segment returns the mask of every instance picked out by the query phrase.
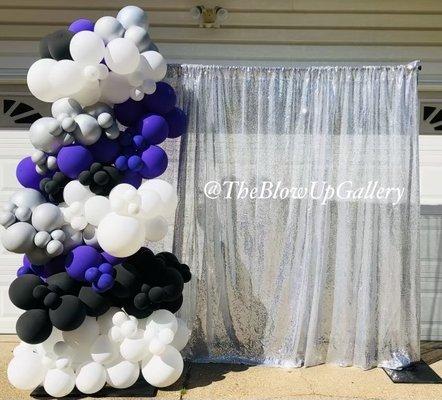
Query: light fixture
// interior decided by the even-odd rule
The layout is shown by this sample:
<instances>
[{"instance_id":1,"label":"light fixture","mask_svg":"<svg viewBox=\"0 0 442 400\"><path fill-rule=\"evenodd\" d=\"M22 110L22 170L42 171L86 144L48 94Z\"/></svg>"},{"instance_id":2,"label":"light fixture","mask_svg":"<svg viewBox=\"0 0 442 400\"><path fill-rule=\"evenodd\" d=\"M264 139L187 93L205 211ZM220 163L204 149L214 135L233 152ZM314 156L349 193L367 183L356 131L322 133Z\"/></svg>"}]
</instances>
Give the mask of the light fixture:
<instances>
[{"instance_id":1,"label":"light fixture","mask_svg":"<svg viewBox=\"0 0 442 400\"><path fill-rule=\"evenodd\" d=\"M210 28L219 28L221 23L227 19L228 15L228 11L224 8L218 6L212 7L206 7L202 5L191 7L190 13L193 19L198 20L199 24L199 27Z\"/></svg>"}]
</instances>

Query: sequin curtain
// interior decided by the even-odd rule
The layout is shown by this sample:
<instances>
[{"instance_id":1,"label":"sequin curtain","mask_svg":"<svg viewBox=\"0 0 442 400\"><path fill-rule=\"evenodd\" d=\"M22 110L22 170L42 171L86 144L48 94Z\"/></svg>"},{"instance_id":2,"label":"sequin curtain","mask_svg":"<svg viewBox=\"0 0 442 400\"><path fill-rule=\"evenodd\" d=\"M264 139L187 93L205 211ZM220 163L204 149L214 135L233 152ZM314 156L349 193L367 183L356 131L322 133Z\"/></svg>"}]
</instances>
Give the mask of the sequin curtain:
<instances>
[{"instance_id":1,"label":"sequin curtain","mask_svg":"<svg viewBox=\"0 0 442 400\"><path fill-rule=\"evenodd\" d=\"M407 66L279 68L182 65L170 68L169 79L177 90L181 105L189 115L189 131L173 154L178 182L179 203L173 240L175 253L192 267L194 278L186 292L181 316L188 320L192 335L188 356L198 361L258 363L289 366L311 366L326 362L367 368L378 366L397 368L419 359L418 217L419 213L418 173L417 68L412 64ZM275 195L277 184L281 188L315 189L305 197ZM264 184L272 198L253 198L250 191L256 186L258 195ZM221 183L221 194L207 193L213 181ZM328 187L341 191L339 196L324 195ZM392 189L387 197L379 188Z\"/></svg>"}]
</instances>

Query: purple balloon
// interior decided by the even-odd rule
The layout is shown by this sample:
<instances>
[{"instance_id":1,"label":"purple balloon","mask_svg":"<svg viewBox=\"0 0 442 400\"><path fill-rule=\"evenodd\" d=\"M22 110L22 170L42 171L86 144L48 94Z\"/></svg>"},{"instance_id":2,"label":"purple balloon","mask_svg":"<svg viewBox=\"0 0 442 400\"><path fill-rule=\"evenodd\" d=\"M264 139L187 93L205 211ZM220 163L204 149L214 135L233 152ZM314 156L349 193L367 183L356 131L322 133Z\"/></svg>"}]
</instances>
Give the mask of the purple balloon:
<instances>
[{"instance_id":1,"label":"purple balloon","mask_svg":"<svg viewBox=\"0 0 442 400\"><path fill-rule=\"evenodd\" d=\"M106 163L110 163L114 162L118 155L120 151L121 146L117 140L112 140L103 135L96 143L88 147L92 155L95 162Z\"/></svg>"},{"instance_id":2,"label":"purple balloon","mask_svg":"<svg viewBox=\"0 0 442 400\"><path fill-rule=\"evenodd\" d=\"M81 172L85 170L89 169L94 160L91 152L86 148L80 145L73 145L64 147L60 150L57 156L57 163L60 171L67 176L72 179L76 179Z\"/></svg>"},{"instance_id":3,"label":"purple balloon","mask_svg":"<svg viewBox=\"0 0 442 400\"><path fill-rule=\"evenodd\" d=\"M167 137L169 133L169 129L168 125L166 121L162 116L153 114L146 117L140 121L136 126L136 131L142 135L146 140L150 144L159 144L163 142Z\"/></svg>"},{"instance_id":4,"label":"purple balloon","mask_svg":"<svg viewBox=\"0 0 442 400\"><path fill-rule=\"evenodd\" d=\"M142 178L151 179L155 178L159 176L166 170L168 163L168 158L166 153L161 147L155 146L151 146L146 150L142 153L142 159L145 164L143 168L139 173L144 177Z\"/></svg>"},{"instance_id":5,"label":"purple balloon","mask_svg":"<svg viewBox=\"0 0 442 400\"><path fill-rule=\"evenodd\" d=\"M66 270L69 276L79 281L85 281L85 274L88 269L92 267L97 267L103 262L103 258L99 252L93 247L85 245L74 248L68 253L65 264Z\"/></svg>"},{"instance_id":6,"label":"purple balloon","mask_svg":"<svg viewBox=\"0 0 442 400\"><path fill-rule=\"evenodd\" d=\"M141 185L142 181L142 177L139 172L132 171L128 170L130 171L125 171L125 172L121 181L121 183L126 183L131 185L137 188Z\"/></svg>"},{"instance_id":7,"label":"purple balloon","mask_svg":"<svg viewBox=\"0 0 442 400\"><path fill-rule=\"evenodd\" d=\"M169 132L168 137L171 138L176 138L180 136L186 132L187 128L187 117L185 113L179 107L175 107L164 116L166 120L169 128Z\"/></svg>"},{"instance_id":8,"label":"purple balloon","mask_svg":"<svg viewBox=\"0 0 442 400\"><path fill-rule=\"evenodd\" d=\"M41 179L47 175L41 175L37 173L34 162L32 161L31 157L27 157L22 159L17 166L16 171L16 175L17 179L21 185L25 187L34 189L39 190L39 186Z\"/></svg>"},{"instance_id":9,"label":"purple balloon","mask_svg":"<svg viewBox=\"0 0 442 400\"><path fill-rule=\"evenodd\" d=\"M152 113L164 115L171 111L174 107L176 103L176 95L174 89L170 85L165 82L158 82L156 85L156 89L153 94L144 96L142 101L144 106L147 111Z\"/></svg>"},{"instance_id":10,"label":"purple balloon","mask_svg":"<svg viewBox=\"0 0 442 400\"><path fill-rule=\"evenodd\" d=\"M136 101L130 98L126 101L122 103L114 105L114 111L116 119L124 126L129 126L133 125L142 117L144 112L143 109L143 103L140 101Z\"/></svg>"},{"instance_id":11,"label":"purple balloon","mask_svg":"<svg viewBox=\"0 0 442 400\"><path fill-rule=\"evenodd\" d=\"M82 18L76 20L71 23L68 29L70 31L74 33L77 33L83 31L94 31L94 24L91 20Z\"/></svg>"}]
</instances>

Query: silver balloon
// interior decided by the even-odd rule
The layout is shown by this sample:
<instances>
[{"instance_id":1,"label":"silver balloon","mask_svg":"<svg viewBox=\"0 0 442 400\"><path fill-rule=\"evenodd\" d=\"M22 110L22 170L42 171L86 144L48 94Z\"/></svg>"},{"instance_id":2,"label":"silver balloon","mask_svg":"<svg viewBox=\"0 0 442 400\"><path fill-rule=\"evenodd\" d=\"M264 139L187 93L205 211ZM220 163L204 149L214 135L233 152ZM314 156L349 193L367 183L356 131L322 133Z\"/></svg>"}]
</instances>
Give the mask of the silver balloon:
<instances>
[{"instance_id":1,"label":"silver balloon","mask_svg":"<svg viewBox=\"0 0 442 400\"><path fill-rule=\"evenodd\" d=\"M32 212L30 208L26 207L17 207L15 211L15 216L19 221L26 222L31 218Z\"/></svg>"},{"instance_id":2,"label":"silver balloon","mask_svg":"<svg viewBox=\"0 0 442 400\"><path fill-rule=\"evenodd\" d=\"M119 137L120 133L117 123L113 123L109 128L105 129L105 134L109 139L113 140Z\"/></svg>"},{"instance_id":3,"label":"silver balloon","mask_svg":"<svg viewBox=\"0 0 442 400\"><path fill-rule=\"evenodd\" d=\"M100 126L95 118L88 114L80 114L75 117L75 121L77 126L73 133L76 142L85 145L91 145L97 142L101 135L102 131Z\"/></svg>"},{"instance_id":4,"label":"silver balloon","mask_svg":"<svg viewBox=\"0 0 442 400\"><path fill-rule=\"evenodd\" d=\"M39 248L40 248L44 249L50 241L51 240L51 236L48 232L42 231L38 232L37 232L34 238L34 244Z\"/></svg>"},{"instance_id":5,"label":"silver balloon","mask_svg":"<svg viewBox=\"0 0 442 400\"><path fill-rule=\"evenodd\" d=\"M51 109L53 117L60 121L60 122L67 117L72 118L83 112L81 105L75 100L71 98L61 98L53 103Z\"/></svg>"},{"instance_id":6,"label":"silver balloon","mask_svg":"<svg viewBox=\"0 0 442 400\"><path fill-rule=\"evenodd\" d=\"M58 240L52 240L47 244L46 249L47 253L52 257L55 257L62 254L63 252L63 244Z\"/></svg>"},{"instance_id":7,"label":"silver balloon","mask_svg":"<svg viewBox=\"0 0 442 400\"><path fill-rule=\"evenodd\" d=\"M62 229L58 229L53 231L52 231L50 235L53 238L51 239L57 240L61 242L64 242L65 238L66 240L66 235L64 231Z\"/></svg>"},{"instance_id":8,"label":"silver balloon","mask_svg":"<svg viewBox=\"0 0 442 400\"><path fill-rule=\"evenodd\" d=\"M93 225L88 224L84 230L83 231L83 240L85 244L96 248L100 248L99 247L97 236L96 229Z\"/></svg>"},{"instance_id":9,"label":"silver balloon","mask_svg":"<svg viewBox=\"0 0 442 400\"><path fill-rule=\"evenodd\" d=\"M64 221L63 215L59 207L51 203L45 203L38 206L33 210L32 217L32 224L36 230L41 231L51 232L54 230L59 229L63 225Z\"/></svg>"},{"instance_id":10,"label":"silver balloon","mask_svg":"<svg viewBox=\"0 0 442 400\"><path fill-rule=\"evenodd\" d=\"M151 41L150 37L148 33L144 28L137 26L132 26L127 29L127 30L124 35L125 38L131 40L137 47L140 52L140 53L146 51L149 47Z\"/></svg>"},{"instance_id":11,"label":"silver balloon","mask_svg":"<svg viewBox=\"0 0 442 400\"><path fill-rule=\"evenodd\" d=\"M0 225L1 225L5 228L9 227L10 226L14 223L16 222L16 220L14 214L9 211L4 211L0 212Z\"/></svg>"},{"instance_id":12,"label":"silver balloon","mask_svg":"<svg viewBox=\"0 0 442 400\"><path fill-rule=\"evenodd\" d=\"M31 126L29 131L31 144L37 149L50 154L56 153L64 144L66 137L66 133L63 132L59 123L55 118L48 117L44 117L35 121Z\"/></svg>"},{"instance_id":13,"label":"silver balloon","mask_svg":"<svg viewBox=\"0 0 442 400\"><path fill-rule=\"evenodd\" d=\"M114 122L113 116L109 113L105 112L98 115L97 120L98 124L103 128L110 128Z\"/></svg>"},{"instance_id":14,"label":"silver balloon","mask_svg":"<svg viewBox=\"0 0 442 400\"><path fill-rule=\"evenodd\" d=\"M113 110L109 105L100 102L93 105L86 107L85 106L84 112L92 116L96 119L98 119L99 115L104 113L108 113L109 114L113 117L114 115Z\"/></svg>"},{"instance_id":15,"label":"silver balloon","mask_svg":"<svg viewBox=\"0 0 442 400\"><path fill-rule=\"evenodd\" d=\"M117 15L117 19L125 29L129 29L130 27L135 26L141 27L147 29L147 15L145 11L140 8L136 6L126 6L119 11Z\"/></svg>"},{"instance_id":16,"label":"silver balloon","mask_svg":"<svg viewBox=\"0 0 442 400\"><path fill-rule=\"evenodd\" d=\"M33 226L28 223L24 222L18 222L13 224L6 229L2 236L2 243L5 248L9 251L22 254L22 253L26 253L34 248L34 238L36 231Z\"/></svg>"},{"instance_id":17,"label":"silver balloon","mask_svg":"<svg viewBox=\"0 0 442 400\"><path fill-rule=\"evenodd\" d=\"M96 21L94 28L94 32L98 34L103 40L105 44L116 38L122 38L124 33L124 28L118 20L113 17L109 16L104 16Z\"/></svg>"},{"instance_id":18,"label":"silver balloon","mask_svg":"<svg viewBox=\"0 0 442 400\"><path fill-rule=\"evenodd\" d=\"M17 191L12 195L10 199L10 203L11 203L17 207L30 208L28 209L33 210L39 205L45 203L45 199L42 194L38 191L34 189L28 188L24 188Z\"/></svg>"},{"instance_id":19,"label":"silver balloon","mask_svg":"<svg viewBox=\"0 0 442 400\"><path fill-rule=\"evenodd\" d=\"M65 235L65 239L63 240L64 252L65 253L69 252L72 249L76 247L81 244L82 244L82 233L73 229L70 224L69 224L62 226L62 229Z\"/></svg>"}]
</instances>

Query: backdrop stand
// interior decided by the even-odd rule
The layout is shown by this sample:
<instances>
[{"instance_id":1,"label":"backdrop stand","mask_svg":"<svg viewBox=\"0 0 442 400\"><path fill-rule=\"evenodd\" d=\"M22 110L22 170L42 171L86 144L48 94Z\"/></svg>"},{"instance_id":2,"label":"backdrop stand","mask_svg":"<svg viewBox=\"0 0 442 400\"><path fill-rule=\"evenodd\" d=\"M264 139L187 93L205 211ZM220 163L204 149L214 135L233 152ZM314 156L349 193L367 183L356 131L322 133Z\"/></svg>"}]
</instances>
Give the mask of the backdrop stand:
<instances>
[{"instance_id":1,"label":"backdrop stand","mask_svg":"<svg viewBox=\"0 0 442 400\"><path fill-rule=\"evenodd\" d=\"M401 370L395 370L391 369L383 368L387 375L389 376L393 383L402 383L425 384L442 384L442 378L425 362L421 360Z\"/></svg>"},{"instance_id":2,"label":"backdrop stand","mask_svg":"<svg viewBox=\"0 0 442 400\"><path fill-rule=\"evenodd\" d=\"M106 385L105 387L98 392L90 395L82 393L75 387L71 393L62 399L80 399L89 397L96 398L108 397L117 398L122 397L145 398L156 397L158 389L159 388L149 385L141 376L135 384L128 388L124 389L117 389ZM55 398L47 394L43 387L39 385L31 394L31 398L42 399L55 399Z\"/></svg>"}]
</instances>

